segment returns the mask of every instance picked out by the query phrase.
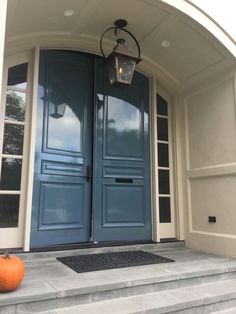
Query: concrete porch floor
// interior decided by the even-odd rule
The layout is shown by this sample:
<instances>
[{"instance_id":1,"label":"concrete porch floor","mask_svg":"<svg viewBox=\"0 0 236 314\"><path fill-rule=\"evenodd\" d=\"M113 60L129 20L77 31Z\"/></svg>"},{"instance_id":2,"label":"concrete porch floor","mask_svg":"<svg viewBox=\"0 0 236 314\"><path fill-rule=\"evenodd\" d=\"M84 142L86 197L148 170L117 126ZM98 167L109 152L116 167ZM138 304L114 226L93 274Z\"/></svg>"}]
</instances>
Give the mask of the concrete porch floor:
<instances>
[{"instance_id":1,"label":"concrete porch floor","mask_svg":"<svg viewBox=\"0 0 236 314\"><path fill-rule=\"evenodd\" d=\"M219 279L224 283L228 282L227 286L232 290L236 297L236 259L226 258L195 251L185 248L183 243L178 242L174 243L152 244L97 248L61 251L42 253L31 253L17 254L25 261L26 272L25 277L20 287L15 291L8 293L0 293L0 313L34 313L42 311L49 313L68 313L57 310L63 307L73 306L86 303L90 304L98 301L116 299L121 297L142 295L168 289L185 288L188 295L188 289L186 287L212 283ZM143 250L169 258L174 259L176 263L167 263L108 270L83 273L77 273L57 260L56 257L62 256L90 254L99 252L118 251L132 250ZM120 310L112 312L116 313L131 313L126 307L126 312ZM83 310L82 307L80 313L93 313L92 310ZM154 312L157 313L168 313L166 312ZM77 313L77 309L76 311L69 313ZM107 313L111 313L111 309Z\"/></svg>"}]
</instances>

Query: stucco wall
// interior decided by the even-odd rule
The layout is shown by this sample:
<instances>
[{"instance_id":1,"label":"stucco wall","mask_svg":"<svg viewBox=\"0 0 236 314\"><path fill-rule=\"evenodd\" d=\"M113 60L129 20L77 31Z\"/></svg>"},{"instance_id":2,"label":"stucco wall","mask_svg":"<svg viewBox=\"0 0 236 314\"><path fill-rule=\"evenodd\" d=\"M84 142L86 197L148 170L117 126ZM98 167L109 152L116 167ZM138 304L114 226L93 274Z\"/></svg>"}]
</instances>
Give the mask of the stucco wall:
<instances>
[{"instance_id":1,"label":"stucco wall","mask_svg":"<svg viewBox=\"0 0 236 314\"><path fill-rule=\"evenodd\" d=\"M185 234L187 246L196 249L224 255L236 256L236 105L235 101L236 97L235 72L233 71L220 76L213 81L207 82L190 94L185 99L185 124L186 174L185 178L186 182L186 197L187 201L185 210L186 224ZM208 216L216 216L216 223L208 223Z\"/></svg>"}]
</instances>

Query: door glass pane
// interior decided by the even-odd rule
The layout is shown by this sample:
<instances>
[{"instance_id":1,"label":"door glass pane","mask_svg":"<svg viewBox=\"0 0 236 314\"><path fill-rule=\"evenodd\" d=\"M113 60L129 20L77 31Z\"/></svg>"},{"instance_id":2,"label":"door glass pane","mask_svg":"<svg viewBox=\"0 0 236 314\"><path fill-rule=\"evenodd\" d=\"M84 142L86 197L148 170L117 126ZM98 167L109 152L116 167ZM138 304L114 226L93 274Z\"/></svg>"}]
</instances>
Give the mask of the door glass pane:
<instances>
[{"instance_id":1,"label":"door glass pane","mask_svg":"<svg viewBox=\"0 0 236 314\"><path fill-rule=\"evenodd\" d=\"M9 90L8 92L7 90L6 103L5 120L11 120L20 121L24 121L25 113L25 112L26 93L22 92Z\"/></svg>"},{"instance_id":2,"label":"door glass pane","mask_svg":"<svg viewBox=\"0 0 236 314\"><path fill-rule=\"evenodd\" d=\"M157 114L160 115L168 116L168 105L166 101L159 95L157 95Z\"/></svg>"},{"instance_id":3,"label":"door glass pane","mask_svg":"<svg viewBox=\"0 0 236 314\"><path fill-rule=\"evenodd\" d=\"M2 161L1 177L0 184L0 190L20 190L21 176L21 172L22 160L18 159L7 158L3 158Z\"/></svg>"},{"instance_id":4,"label":"door glass pane","mask_svg":"<svg viewBox=\"0 0 236 314\"><path fill-rule=\"evenodd\" d=\"M169 165L169 157L168 144L160 143L158 143L158 166L161 167L168 167Z\"/></svg>"},{"instance_id":5,"label":"door glass pane","mask_svg":"<svg viewBox=\"0 0 236 314\"><path fill-rule=\"evenodd\" d=\"M160 222L163 223L169 223L171 222L171 218L170 203L170 198L168 197L160 197L159 200L159 204Z\"/></svg>"},{"instance_id":6,"label":"door glass pane","mask_svg":"<svg viewBox=\"0 0 236 314\"><path fill-rule=\"evenodd\" d=\"M23 155L23 140L24 130L24 126L20 125L6 124L5 122L4 132L3 151L4 154Z\"/></svg>"},{"instance_id":7,"label":"door glass pane","mask_svg":"<svg viewBox=\"0 0 236 314\"><path fill-rule=\"evenodd\" d=\"M165 118L158 117L157 119L158 139L158 140L167 141L168 141L168 120L169 119Z\"/></svg>"},{"instance_id":8,"label":"door glass pane","mask_svg":"<svg viewBox=\"0 0 236 314\"><path fill-rule=\"evenodd\" d=\"M83 141L85 129L84 121L86 121L86 109L90 100L88 80L89 74L87 65L84 65L76 63L61 62L53 61L48 69L48 89L44 91L46 98L48 109L48 127L46 137L46 148L59 151L82 154L85 147L83 145Z\"/></svg>"},{"instance_id":9,"label":"door glass pane","mask_svg":"<svg viewBox=\"0 0 236 314\"><path fill-rule=\"evenodd\" d=\"M169 179L169 171L167 170L160 170L158 171L159 175L159 194L170 194Z\"/></svg>"},{"instance_id":10,"label":"door glass pane","mask_svg":"<svg viewBox=\"0 0 236 314\"><path fill-rule=\"evenodd\" d=\"M120 99L117 97L108 96L107 128L107 151L106 153L110 156L141 157L141 145L142 141L141 132L141 115L139 105L138 103L132 103L125 99ZM130 89L130 94L132 91Z\"/></svg>"},{"instance_id":11,"label":"door glass pane","mask_svg":"<svg viewBox=\"0 0 236 314\"><path fill-rule=\"evenodd\" d=\"M19 204L19 195L0 195L0 228L17 227L18 225Z\"/></svg>"},{"instance_id":12,"label":"door glass pane","mask_svg":"<svg viewBox=\"0 0 236 314\"><path fill-rule=\"evenodd\" d=\"M27 87L27 70L28 64L26 63L15 66L11 67L10 67L8 71L8 86L24 89L28 88Z\"/></svg>"}]
</instances>

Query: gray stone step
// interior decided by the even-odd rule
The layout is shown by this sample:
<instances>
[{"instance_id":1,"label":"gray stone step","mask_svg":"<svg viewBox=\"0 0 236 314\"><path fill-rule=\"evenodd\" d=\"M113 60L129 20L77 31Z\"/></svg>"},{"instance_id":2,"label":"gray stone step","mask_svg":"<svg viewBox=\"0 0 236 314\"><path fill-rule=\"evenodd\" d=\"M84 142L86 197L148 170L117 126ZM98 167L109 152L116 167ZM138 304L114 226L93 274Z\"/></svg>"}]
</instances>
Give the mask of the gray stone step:
<instances>
[{"instance_id":1,"label":"gray stone step","mask_svg":"<svg viewBox=\"0 0 236 314\"><path fill-rule=\"evenodd\" d=\"M187 288L182 288L163 291L141 295L102 301L70 307L47 311L41 311L40 314L90 314L116 314L161 313L180 313L178 314L212 313L216 310L225 309L228 307L236 306L236 280L230 280L226 281L218 282L208 284L192 286ZM22 314L28 312L19 312ZM232 314L236 312L228 312Z\"/></svg>"},{"instance_id":2,"label":"gray stone step","mask_svg":"<svg viewBox=\"0 0 236 314\"><path fill-rule=\"evenodd\" d=\"M10 293L0 293L0 313L35 313L91 303L132 297L137 296L137 298L147 295L170 291L174 294L176 289L185 289L185 293L194 286L199 286L232 280L236 280L236 260L198 252L182 247L158 247L152 244L143 246L140 248L147 251L174 259L176 263L169 263L149 265L92 272L88 273L77 273L58 261L55 257L60 256L85 254L84 250L69 252L68 251L60 252L39 253L25 256L26 275L22 284L17 290ZM127 249L140 249L139 245L126 248ZM124 251L125 247L116 247L116 251ZM86 254L95 253L89 249L86 250ZM115 248L102 248L102 250L110 250ZM227 299L227 308L228 306L231 301ZM236 305L232 303L232 307Z\"/></svg>"},{"instance_id":3,"label":"gray stone step","mask_svg":"<svg viewBox=\"0 0 236 314\"><path fill-rule=\"evenodd\" d=\"M234 307L229 309L217 311L210 314L236 314L236 307Z\"/></svg>"},{"instance_id":4,"label":"gray stone step","mask_svg":"<svg viewBox=\"0 0 236 314\"><path fill-rule=\"evenodd\" d=\"M233 278L236 284L235 264L226 263L225 267L211 267L204 262L193 264L175 264L151 265L94 272L95 273L74 274L70 276L43 281L27 281L17 290L13 293L7 294L0 294L0 313L12 309L12 313L36 313L43 310L47 310L74 305L124 297L128 297L138 295L137 299L142 295L173 289L173 294L175 294L176 288L191 289L191 286L200 286L212 282L213 284L219 281L223 282ZM41 272L41 276L45 275Z\"/></svg>"},{"instance_id":5,"label":"gray stone step","mask_svg":"<svg viewBox=\"0 0 236 314\"><path fill-rule=\"evenodd\" d=\"M180 248L184 248L184 241L175 241L177 242L155 243L145 244L125 245L121 246L101 247L87 248L68 250L58 251L40 252L28 253L14 254L26 261L32 261L40 259L41 260L45 260L62 256L67 256L81 254L94 254L99 253L114 252L134 250L146 250L150 252L155 251L161 252L169 249L171 251L174 249L178 250Z\"/></svg>"}]
</instances>

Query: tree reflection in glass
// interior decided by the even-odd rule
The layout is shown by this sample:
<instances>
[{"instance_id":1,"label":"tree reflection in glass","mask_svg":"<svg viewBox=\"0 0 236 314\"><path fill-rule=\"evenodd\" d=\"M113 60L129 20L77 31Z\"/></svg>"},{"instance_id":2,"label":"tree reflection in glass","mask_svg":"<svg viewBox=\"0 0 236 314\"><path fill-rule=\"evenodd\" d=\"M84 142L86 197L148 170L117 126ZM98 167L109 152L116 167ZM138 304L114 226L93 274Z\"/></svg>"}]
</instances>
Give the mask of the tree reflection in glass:
<instances>
[{"instance_id":1,"label":"tree reflection in glass","mask_svg":"<svg viewBox=\"0 0 236 314\"><path fill-rule=\"evenodd\" d=\"M20 125L8 124L5 123L4 132L3 151L4 154L18 155L22 155L23 153L23 140L24 130L24 126Z\"/></svg>"},{"instance_id":2,"label":"tree reflection in glass","mask_svg":"<svg viewBox=\"0 0 236 314\"><path fill-rule=\"evenodd\" d=\"M25 115L25 110L26 94L23 92L14 91L8 90L6 97L6 106L5 119L7 120L24 121Z\"/></svg>"}]
</instances>

